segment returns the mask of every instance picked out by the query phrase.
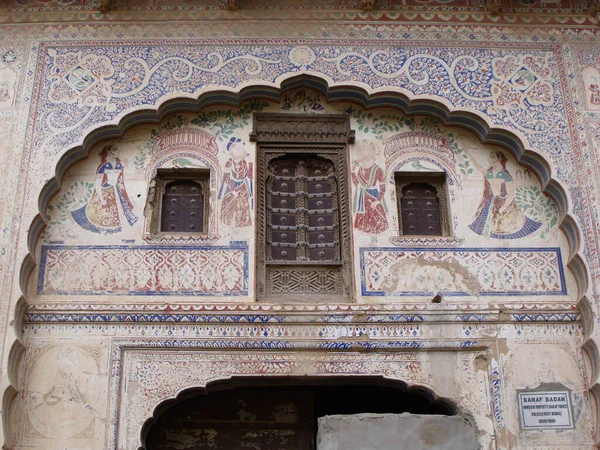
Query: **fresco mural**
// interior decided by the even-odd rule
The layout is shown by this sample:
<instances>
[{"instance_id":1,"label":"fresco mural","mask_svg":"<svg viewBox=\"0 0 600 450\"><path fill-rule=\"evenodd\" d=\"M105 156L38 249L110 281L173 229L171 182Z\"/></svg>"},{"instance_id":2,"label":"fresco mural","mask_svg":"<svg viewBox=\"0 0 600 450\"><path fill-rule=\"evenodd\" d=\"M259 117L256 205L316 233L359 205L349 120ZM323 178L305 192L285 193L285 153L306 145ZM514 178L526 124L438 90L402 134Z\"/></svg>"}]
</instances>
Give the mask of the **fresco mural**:
<instances>
[{"instance_id":1,"label":"fresco mural","mask_svg":"<svg viewBox=\"0 0 600 450\"><path fill-rule=\"evenodd\" d=\"M600 70L594 66L588 66L583 69L582 74L584 85L584 94L588 108L592 110L600 110Z\"/></svg>"},{"instance_id":2,"label":"fresco mural","mask_svg":"<svg viewBox=\"0 0 600 450\"><path fill-rule=\"evenodd\" d=\"M415 248L407 247L391 248L361 247L361 292L363 296L398 297L433 296L437 293L449 296L545 296L550 297L568 295L567 281L560 248L542 248L537 250L498 248Z\"/></svg>"},{"instance_id":3,"label":"fresco mural","mask_svg":"<svg viewBox=\"0 0 600 450\"><path fill-rule=\"evenodd\" d=\"M115 246L46 246L42 250L41 276L38 283L38 293L42 295L110 295L173 296L236 297L248 295L248 249L242 245L230 246L198 246L188 244L184 246L129 245Z\"/></svg>"},{"instance_id":4,"label":"fresco mural","mask_svg":"<svg viewBox=\"0 0 600 450\"><path fill-rule=\"evenodd\" d=\"M249 226L252 224L251 213L253 206L253 164L247 161L248 154L244 143L238 138L232 138L227 145L227 150L231 156L225 164L222 184L219 193L218 197L221 201L221 221L225 224L236 228Z\"/></svg>"},{"instance_id":5,"label":"fresco mural","mask_svg":"<svg viewBox=\"0 0 600 450\"><path fill-rule=\"evenodd\" d=\"M377 165L375 161L380 152L375 143L371 141L363 140L358 143L358 159L353 162L353 171L351 175L352 181L355 187L354 212L355 213L354 226L357 229L370 234L376 234L380 233L388 228L387 211L387 207L385 202L386 178L383 170Z\"/></svg>"},{"instance_id":6,"label":"fresco mural","mask_svg":"<svg viewBox=\"0 0 600 450\"><path fill-rule=\"evenodd\" d=\"M118 140L98 147L101 160L93 183L85 176L91 172L97 152L64 176L65 184L48 208L48 227L44 234L44 262L40 265L38 294L65 297L76 294L87 295L202 296L206 298L252 297L251 272L254 249L246 243L254 239L254 148L245 137L251 130L252 111L297 111L307 105L307 97L316 105L324 106L313 113L349 113L359 139L349 149L352 162L349 175L356 249L364 255L357 272L363 297L399 297L428 295L436 284L439 290L457 296L504 295L567 295L568 278L564 273L560 250L543 251L557 234L558 213L555 204L542 192L538 179L496 146L484 146L472 135L446 127L434 119L420 116L406 117L389 108L366 111L348 103L327 104L320 94L305 89L287 92L280 103L254 102L235 108L210 107L197 113L170 114L158 125L140 125ZM138 245L142 235L139 206L129 207L127 192L135 192L135 205L145 204L157 168L206 169L210 171L211 220L222 225L212 229L210 239L175 239L169 252L159 246L162 241L143 238L149 246ZM442 238L397 240L397 215L395 196L395 172L400 171L446 172L452 234ZM491 249L499 239L511 244L515 266L502 263L502 252ZM443 247L444 253L409 253L406 244ZM72 220L78 228L103 234L102 246L73 230ZM371 238L384 239L405 250L398 253L379 245ZM84 261L93 269L86 273L73 269ZM143 233L148 233L148 210ZM394 278L391 273L413 274ZM476 267L486 261L484 272ZM126 167L121 159L134 162Z\"/></svg>"},{"instance_id":7,"label":"fresco mural","mask_svg":"<svg viewBox=\"0 0 600 450\"><path fill-rule=\"evenodd\" d=\"M325 110L324 101L321 95L315 92L303 89L298 90L286 93L282 96L282 100L280 108L283 111L302 113L320 112Z\"/></svg>"},{"instance_id":8,"label":"fresco mural","mask_svg":"<svg viewBox=\"0 0 600 450\"><path fill-rule=\"evenodd\" d=\"M592 111L600 111L600 50L596 47L580 47L576 54L581 76L580 80L581 84L581 89L582 103L585 108Z\"/></svg>"},{"instance_id":9,"label":"fresco mural","mask_svg":"<svg viewBox=\"0 0 600 450\"><path fill-rule=\"evenodd\" d=\"M588 339L578 302L577 262L598 273L597 218L598 81L597 18L588 12L589 3L576 0L511 0L503 5L520 14L489 15L484 2L469 0L382 0L374 2L398 13L357 11L357 0L331 0L313 13L307 0L284 12L287 18L304 17L297 29L232 18L276 17L287 2L248 1L250 11L224 11L219 0L207 2L207 12L175 27L145 22L152 9L165 9L173 18L185 9L203 12L197 2L122 0L114 3L141 22L125 23L96 11L97 3L84 0L0 0L1 5L17 6L19 14L4 14L0 71L0 130L9 117L19 127L9 140L16 158L5 158L2 185L14 183L3 202L18 205L2 225L7 251L5 262L15 274L27 253L27 228L36 214L41 187L69 164L64 152L75 148L91 130L118 122L130 112L164 105L166 114L175 96L194 98L218 90L228 102L238 90L275 99L279 83L301 74L326 80L330 101L308 89L281 92L281 101L234 102L161 117L161 122L137 125L113 142L119 152L98 156L108 141L97 145L61 178L61 188L43 212L47 226L20 273L34 272L27 293L23 338L31 377L21 377L18 350L8 357L19 397L5 409L8 418L21 417L8 448L84 448L92 450L139 447L140 429L160 401L211 377L270 375L380 375L435 387L437 396L459 399L460 407L474 412L484 448L549 447L590 450L595 446L593 402L587 387L581 344ZM254 112L349 113L358 143L349 148L348 201L358 201L349 221L354 253L354 304L276 305L254 303L255 195L255 153L248 137ZM154 168L209 169L213 235L207 243L196 238L165 243L145 239L145 210ZM452 237L398 240L393 178L396 170L446 173ZM541 165L547 159L552 177L567 191L569 212L580 229L558 228L563 213L543 191L545 186L504 147L483 143L466 131L417 114L406 118L398 110L375 107L389 89L401 94L398 101L466 113L448 120L479 116L484 126L513 131ZM513 391L540 383L567 382L572 390L576 431L540 433L530 438L519 431ZM4 276L5 311L20 298L18 274ZM74 345L91 339L105 342L103 367L90 360L91 351ZM7 47L19 33L28 41L26 58ZM60 338L70 342L38 358L33 342L55 348ZM10 78L18 62L24 61L23 80ZM566 8L540 17L523 11ZM528 20L537 28L534 34L517 29ZM539 343L516 358L516 347ZM361 142L378 149L365 158ZM540 366L542 376L528 369L527 361ZM441 320L447 340L436 339ZM110 406L94 401L98 390ZM361 89L374 94L364 104ZM109 390L93 380L111 380ZM32 236L44 225L33 221ZM167 395L159 387L176 385ZM593 305L594 283L587 292ZM209 18L198 28L195 18ZM437 7L436 14L419 14ZM82 7L93 13L79 16Z\"/></svg>"},{"instance_id":10,"label":"fresco mural","mask_svg":"<svg viewBox=\"0 0 600 450\"><path fill-rule=\"evenodd\" d=\"M14 50L10 49L2 53L2 48L0 48L0 53L2 56L0 60L0 109L5 109L13 107L15 104L17 92L18 72L17 56Z\"/></svg>"},{"instance_id":11,"label":"fresco mural","mask_svg":"<svg viewBox=\"0 0 600 450\"><path fill-rule=\"evenodd\" d=\"M121 231L124 223L132 225L139 219L133 212L133 205L129 199L125 186L124 175L124 167L118 155L118 148L112 143L103 148L99 155L101 160L96 172L93 192L88 203L82 207L72 212L73 218L78 225L87 230L96 233L116 233Z\"/></svg>"},{"instance_id":12,"label":"fresco mural","mask_svg":"<svg viewBox=\"0 0 600 450\"><path fill-rule=\"evenodd\" d=\"M28 384L28 421L32 428L44 437L67 439L83 435L89 437L93 435L92 426L94 419L100 414L98 397L100 393L98 376L100 372L96 358L86 348L74 346L56 346L46 350L33 365Z\"/></svg>"},{"instance_id":13,"label":"fresco mural","mask_svg":"<svg viewBox=\"0 0 600 450\"><path fill-rule=\"evenodd\" d=\"M480 235L500 239L517 239L528 235L538 230L542 224L531 219L522 212L516 202L516 191L513 179L506 166L507 158L503 152L497 151L491 151L488 157L489 166L487 169L480 165L474 157L472 163L483 174L485 184L483 196L477 210L475 220L468 226L471 230Z\"/></svg>"},{"instance_id":14,"label":"fresco mural","mask_svg":"<svg viewBox=\"0 0 600 450\"><path fill-rule=\"evenodd\" d=\"M574 169L567 129L562 92L559 83L556 49L552 46L538 49L478 48L457 46L452 48L427 48L415 46L395 46L375 47L337 43L329 45L309 46L289 41L284 44L266 45L262 42L236 47L201 41L173 47L174 53L165 54L159 45L131 47L129 52L121 53L118 46L108 44L96 47L44 47L39 76L49 93L38 105L38 123L33 140L34 152L53 159L57 156L54 150L76 140L77 133L95 123L96 115L103 115L107 121L126 108L147 105L175 92L194 93L204 86L240 86L250 83L275 83L283 74L306 70L340 83L362 83L376 89L401 83L404 90L414 96L432 96L462 109L478 111L489 119L491 124L513 128L527 139L528 145L547 155L557 166L560 178L569 184ZM85 89L79 90L70 80L79 67L93 75Z\"/></svg>"}]
</instances>

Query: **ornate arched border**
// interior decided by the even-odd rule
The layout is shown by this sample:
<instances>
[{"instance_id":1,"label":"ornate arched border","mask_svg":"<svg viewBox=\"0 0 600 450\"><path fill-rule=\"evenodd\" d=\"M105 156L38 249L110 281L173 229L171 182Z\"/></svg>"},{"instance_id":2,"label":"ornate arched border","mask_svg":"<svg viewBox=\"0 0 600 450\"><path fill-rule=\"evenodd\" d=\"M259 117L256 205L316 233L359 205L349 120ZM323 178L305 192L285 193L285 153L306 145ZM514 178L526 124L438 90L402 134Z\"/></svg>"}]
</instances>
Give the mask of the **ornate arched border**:
<instances>
[{"instance_id":1,"label":"ornate arched border","mask_svg":"<svg viewBox=\"0 0 600 450\"><path fill-rule=\"evenodd\" d=\"M111 403L109 414L111 428L107 449L128 448L144 450L143 436L146 429L160 413L165 404L180 399L192 390L205 389L246 379L257 380L283 379L296 380L300 384L321 378L350 380L367 379L376 380L387 385L396 383L414 392L420 391L432 401L439 401L448 406L455 413L470 418L480 431L490 433L493 428L490 403L462 397L460 405L450 398L438 394L446 386L429 384L423 368L427 363L414 352L388 352L378 355L351 352L343 355L332 353L326 354L308 351L301 351L290 355L283 351L271 351L254 354L235 352L228 354L197 348L181 348L174 354L165 354L159 347L132 349L129 343L121 342L114 347L114 356L119 360L120 376L112 380L110 390L115 397ZM469 361L482 350L464 352Z\"/></svg>"},{"instance_id":2,"label":"ornate arched border","mask_svg":"<svg viewBox=\"0 0 600 450\"><path fill-rule=\"evenodd\" d=\"M29 228L27 242L29 252L21 263L20 272L20 284L22 295L13 311L8 312L14 316L15 338L8 360L9 372L15 372L25 350L22 340L22 317L26 307L27 286L36 266L35 257L36 245L45 226L44 217L48 204L53 196L60 188L63 176L72 165L88 156L92 147L101 141L121 137L127 129L140 123L158 123L167 115L175 111L195 111L214 104L238 105L247 100L257 98L278 101L283 92L300 87L313 89L321 93L328 102L354 102L367 109L382 107L396 108L406 115L425 115L437 118L446 126L457 126L471 131L484 143L496 144L510 151L519 163L531 169L540 179L544 192L553 198L559 209L560 227L567 237L569 249L567 266L573 274L578 286L577 303L582 315L585 327L583 349L588 356L590 368L588 383L598 410L600 410L600 350L598 346L597 307L589 298L589 272L583 257L579 254L581 249L581 236L579 224L572 212L569 196L561 181L555 178L553 165L536 151L528 148L524 138L512 131L492 126L486 118L472 111L457 110L442 99L409 98L401 88L388 87L377 89L370 89L362 83L351 84L337 84L321 74L307 72L301 75L284 75L274 83L259 82L240 86L236 89L213 89L200 92L197 98L183 97L165 100L157 106L124 114L117 123L99 125L86 135L84 142L65 151L55 167L55 176L44 185L38 197L39 212L33 220ZM10 405L19 389L18 377L16 372L9 379L10 384L5 391L3 399L3 420L6 442L10 439L8 415ZM600 435L600 423L596 417L596 435Z\"/></svg>"}]
</instances>

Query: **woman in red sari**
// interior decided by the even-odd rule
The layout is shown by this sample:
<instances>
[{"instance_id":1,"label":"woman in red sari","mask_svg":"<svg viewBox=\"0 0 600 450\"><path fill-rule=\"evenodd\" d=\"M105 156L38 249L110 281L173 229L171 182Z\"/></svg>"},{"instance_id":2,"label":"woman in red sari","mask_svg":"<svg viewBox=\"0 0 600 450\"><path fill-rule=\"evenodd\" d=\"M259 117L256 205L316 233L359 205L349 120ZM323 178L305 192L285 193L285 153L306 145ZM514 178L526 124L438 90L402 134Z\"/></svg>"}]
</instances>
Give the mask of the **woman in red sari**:
<instances>
[{"instance_id":1,"label":"woman in red sari","mask_svg":"<svg viewBox=\"0 0 600 450\"><path fill-rule=\"evenodd\" d=\"M355 168L351 176L355 189L354 211L355 213L354 228L370 234L379 234L388 228L388 223L386 214L387 210L384 199L386 185L384 172L375 162L375 158L378 153L374 144L366 140L361 142L358 148L358 161L354 162Z\"/></svg>"}]
</instances>

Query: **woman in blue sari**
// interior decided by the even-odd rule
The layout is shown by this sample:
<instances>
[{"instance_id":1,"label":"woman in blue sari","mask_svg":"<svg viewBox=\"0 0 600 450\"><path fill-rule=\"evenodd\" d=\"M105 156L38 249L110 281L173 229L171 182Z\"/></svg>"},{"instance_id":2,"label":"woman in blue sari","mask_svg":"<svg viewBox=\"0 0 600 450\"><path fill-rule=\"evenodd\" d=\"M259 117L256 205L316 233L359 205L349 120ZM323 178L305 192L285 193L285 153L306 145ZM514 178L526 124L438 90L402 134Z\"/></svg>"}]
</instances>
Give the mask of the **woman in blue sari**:
<instances>
[{"instance_id":1,"label":"woman in blue sari","mask_svg":"<svg viewBox=\"0 0 600 450\"><path fill-rule=\"evenodd\" d=\"M525 216L518 206L515 201L515 188L513 179L506 167L507 159L501 151L491 151L488 158L490 165L487 170L482 167L473 159L474 165L483 173L485 182L483 197L478 207L475 220L468 227L477 234L498 239L517 239L528 235L536 231L541 227L541 223L535 221Z\"/></svg>"}]
</instances>

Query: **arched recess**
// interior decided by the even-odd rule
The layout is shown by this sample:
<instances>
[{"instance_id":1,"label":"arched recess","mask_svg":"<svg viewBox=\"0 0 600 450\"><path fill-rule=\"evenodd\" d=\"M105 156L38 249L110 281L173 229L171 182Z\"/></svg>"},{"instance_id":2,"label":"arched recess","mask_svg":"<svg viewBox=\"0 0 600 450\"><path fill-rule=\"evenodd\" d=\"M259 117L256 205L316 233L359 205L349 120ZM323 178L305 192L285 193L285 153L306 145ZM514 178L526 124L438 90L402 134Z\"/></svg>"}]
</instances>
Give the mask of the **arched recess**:
<instances>
[{"instance_id":1,"label":"arched recess","mask_svg":"<svg viewBox=\"0 0 600 450\"><path fill-rule=\"evenodd\" d=\"M55 176L44 185L38 197L39 212L29 226L27 243L29 252L20 265L20 286L24 297L16 304L21 306L10 312L15 318L16 341L12 345L24 348L21 339L23 307L26 303L27 285L36 266L35 249L39 238L46 225L44 221L47 207L52 197L60 188L63 177L67 170L77 162L88 157L93 146L104 140L122 137L125 131L140 123L158 123L165 117L174 112L197 112L202 108L216 104L238 106L246 100L257 99L279 101L282 94L290 90L302 87L312 89L322 94L327 102L353 102L366 109L381 107L395 108L407 116L424 115L436 118L444 125L463 128L472 132L485 144L495 144L507 149L519 163L532 170L539 177L543 190L556 202L559 212L559 227L566 235L569 247L567 266L575 276L578 288L577 301L585 326L584 350L589 358L590 370L588 381L591 393L600 411L600 350L596 336L597 306L590 300L589 285L589 271L581 253L581 236L580 227L572 211L568 193L562 182L555 178L552 164L536 151L527 147L524 139L512 131L492 126L486 118L472 112L454 109L440 100L418 98L413 100L395 88L368 90L363 87L348 84L338 85L320 75L312 74L283 76L272 84L256 84L242 87L236 90L216 89L204 92L197 98L174 98L147 109L135 111L121 117L117 124L100 125L86 136L82 144L68 149L59 160L55 169ZM12 382L5 392L5 398L11 397L10 393L19 388ZM22 351L9 354L9 366L14 367L13 355L21 355ZM600 422L597 418L596 435L600 437ZM4 409L4 424L9 423Z\"/></svg>"},{"instance_id":2,"label":"arched recess","mask_svg":"<svg viewBox=\"0 0 600 450\"><path fill-rule=\"evenodd\" d=\"M313 421L312 426L316 426L316 419L327 415L371 413L380 414L398 414L407 413L423 415L433 414L451 416L460 415L468 420L476 433L472 417L450 399L438 397L431 389L377 376L278 377L274 376L264 377L240 377L210 382L206 387L186 389L173 398L165 400L155 408L151 417L147 419L141 430L139 450L149 450L162 447L158 444L162 429L171 435L174 430L166 431L167 427L175 425L170 421L193 420L190 415L198 415L200 419L211 416L210 407L218 407L221 413L239 417L242 425L255 419L260 421L270 415L269 403L273 402L285 405L293 404L295 408L291 417L296 416L297 422L292 425L298 427L301 421ZM229 410L233 403L242 404L241 412ZM296 428L296 435L306 431L314 440L314 430L303 430ZM198 426L193 426L193 434L200 438ZM284 417L277 424L287 424ZM300 439L306 436L296 436Z\"/></svg>"}]
</instances>

